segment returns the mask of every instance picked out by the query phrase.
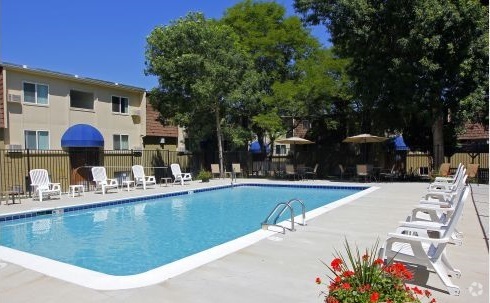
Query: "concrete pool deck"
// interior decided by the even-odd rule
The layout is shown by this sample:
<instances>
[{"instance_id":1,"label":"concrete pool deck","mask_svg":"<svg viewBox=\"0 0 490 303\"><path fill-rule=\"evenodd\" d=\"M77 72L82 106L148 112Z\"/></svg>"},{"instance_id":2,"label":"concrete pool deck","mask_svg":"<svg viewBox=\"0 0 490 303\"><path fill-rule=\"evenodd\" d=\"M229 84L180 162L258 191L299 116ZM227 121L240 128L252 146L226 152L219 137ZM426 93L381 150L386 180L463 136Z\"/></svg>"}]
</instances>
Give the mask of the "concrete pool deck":
<instances>
[{"instance_id":1,"label":"concrete pool deck","mask_svg":"<svg viewBox=\"0 0 490 303\"><path fill-rule=\"evenodd\" d=\"M158 284L135 289L112 291L101 291L82 287L0 260L0 299L7 302L199 302L323 302L320 292L324 287L315 284L314 279L319 276L325 279L328 271L320 261L330 262L335 249L342 251L345 238L362 249L371 247L378 238L383 242L388 232L394 231L398 221L404 220L426 189L428 183L376 183L378 190L311 220L304 227L298 226L297 231L278 234L212 262ZM488 235L488 185L472 185L474 201L470 198L466 201L463 216L458 225L458 230L464 233L463 246L448 246L447 253L452 262L462 273L461 278L452 280L461 288L461 297L448 296L437 276L422 269L417 269L415 283L432 291L438 302L489 302L489 280ZM90 192L80 197L62 196L61 200L47 200L42 202L23 199L21 204L0 206L0 214L119 199L131 196L137 196L199 188L205 184L193 181L190 185L161 187L146 190L124 191L103 195ZM204 186L230 184L230 179L212 181ZM333 185L342 184L324 181L311 181L312 184ZM269 181L249 179L238 179L239 183L252 181L265 182ZM292 184L306 184L310 182L297 182Z\"/></svg>"}]
</instances>

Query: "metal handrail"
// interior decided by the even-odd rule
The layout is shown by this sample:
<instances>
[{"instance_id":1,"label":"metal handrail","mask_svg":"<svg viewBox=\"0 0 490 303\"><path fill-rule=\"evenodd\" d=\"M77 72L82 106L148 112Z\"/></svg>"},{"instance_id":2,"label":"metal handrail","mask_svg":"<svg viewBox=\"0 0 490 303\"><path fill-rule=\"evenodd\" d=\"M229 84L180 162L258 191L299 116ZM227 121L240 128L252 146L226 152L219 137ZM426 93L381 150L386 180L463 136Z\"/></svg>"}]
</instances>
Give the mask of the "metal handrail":
<instances>
[{"instance_id":1,"label":"metal handrail","mask_svg":"<svg viewBox=\"0 0 490 303\"><path fill-rule=\"evenodd\" d=\"M302 223L297 223L300 225L304 226L306 225L305 212L306 209L304 204L301 200L297 198L293 198L286 203L289 205L290 205L294 202L299 202L302 208ZM282 213L281 211L281 216L284 211L284 209Z\"/></svg>"},{"instance_id":2,"label":"metal handrail","mask_svg":"<svg viewBox=\"0 0 490 303\"><path fill-rule=\"evenodd\" d=\"M269 226L275 226L283 229L283 233L285 234L285 232L286 228L284 226L276 224L276 222L278 217L277 215L275 220L273 224L271 224L267 223L272 216L273 215L274 215L281 205L282 207L283 205L283 210L281 210L281 214L283 212L286 207L290 209L291 213L291 231L294 231L294 212L291 206L285 202L280 202L282 203L278 203L267 217L261 224L262 228L263 229L267 230Z\"/></svg>"},{"instance_id":3,"label":"metal handrail","mask_svg":"<svg viewBox=\"0 0 490 303\"><path fill-rule=\"evenodd\" d=\"M291 220L291 226L290 231L295 231L294 224L294 208L290 205L297 201L302 207L302 223L297 223L303 226L307 225L306 224L305 213L305 206L303 202L298 198L294 198L286 202L281 202L277 204L267 217L261 224L262 228L267 230L269 226L274 226L282 228L284 234L286 229L283 225L277 225L277 221L288 208L290 211L291 217L290 222ZM277 213L273 222L274 223L268 223L272 216Z\"/></svg>"}]
</instances>

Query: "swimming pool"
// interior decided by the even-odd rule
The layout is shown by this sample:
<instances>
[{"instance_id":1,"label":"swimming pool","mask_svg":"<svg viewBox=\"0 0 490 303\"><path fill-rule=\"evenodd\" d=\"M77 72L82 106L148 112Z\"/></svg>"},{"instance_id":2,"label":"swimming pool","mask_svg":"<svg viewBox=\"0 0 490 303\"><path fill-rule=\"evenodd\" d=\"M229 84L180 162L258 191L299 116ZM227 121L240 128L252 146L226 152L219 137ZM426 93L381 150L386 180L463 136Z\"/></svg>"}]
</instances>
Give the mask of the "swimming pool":
<instances>
[{"instance_id":1,"label":"swimming pool","mask_svg":"<svg viewBox=\"0 0 490 303\"><path fill-rule=\"evenodd\" d=\"M203 259L203 251L208 251L245 237L260 239L271 233L259 230L260 224L276 204L294 198L299 198L305 202L308 211L320 208L328 203L356 193L365 188L355 187L334 188L326 186L291 186L244 184L240 186L216 188L149 197L142 200L129 200L97 205L97 207L84 210L65 208L62 215L41 215L7 220L0 218L0 244L8 248L22 251L27 254L39 256L44 261L54 260L69 264L79 271L88 272L92 275L115 276L120 281L135 276L158 272L164 267L171 267L179 259ZM326 193L333 193L330 198L326 199ZM247 245L239 244L235 250Z\"/></svg>"}]
</instances>

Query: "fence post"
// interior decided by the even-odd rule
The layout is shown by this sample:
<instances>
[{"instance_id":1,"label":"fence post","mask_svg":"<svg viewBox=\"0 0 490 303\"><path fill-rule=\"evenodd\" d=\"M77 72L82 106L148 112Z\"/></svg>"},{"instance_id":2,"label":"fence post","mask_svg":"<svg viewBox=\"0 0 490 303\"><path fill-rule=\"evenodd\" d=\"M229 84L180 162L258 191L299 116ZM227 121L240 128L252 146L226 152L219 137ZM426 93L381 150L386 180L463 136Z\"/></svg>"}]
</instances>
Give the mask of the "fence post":
<instances>
[{"instance_id":1,"label":"fence post","mask_svg":"<svg viewBox=\"0 0 490 303\"><path fill-rule=\"evenodd\" d=\"M32 197L31 193L31 189L30 182L31 184L29 173L31 169L30 166L30 149L28 148L26 148L27 160L27 166L26 182L26 186L29 193L29 197L31 198ZM28 179L29 181L28 183L27 181Z\"/></svg>"}]
</instances>

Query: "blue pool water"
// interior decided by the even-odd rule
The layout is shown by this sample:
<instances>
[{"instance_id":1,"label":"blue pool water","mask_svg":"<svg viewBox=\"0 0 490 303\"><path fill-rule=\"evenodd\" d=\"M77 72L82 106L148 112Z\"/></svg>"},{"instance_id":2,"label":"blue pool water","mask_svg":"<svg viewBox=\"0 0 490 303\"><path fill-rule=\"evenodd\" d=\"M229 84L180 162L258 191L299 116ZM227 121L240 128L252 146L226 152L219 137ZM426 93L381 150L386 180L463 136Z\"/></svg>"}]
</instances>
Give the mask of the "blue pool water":
<instances>
[{"instance_id":1,"label":"blue pool water","mask_svg":"<svg viewBox=\"0 0 490 303\"><path fill-rule=\"evenodd\" d=\"M278 202L284 202L293 198L299 198L304 202L307 211L314 209L360 191L355 188L331 189L327 187L257 186L235 186L195 193L146 199L135 202L76 211L66 212L62 215L45 215L14 220L0 221L0 245L96 271L112 275L122 276L142 273L245 235L260 229L260 224ZM295 214L300 214L300 207L295 206Z\"/></svg>"}]
</instances>

